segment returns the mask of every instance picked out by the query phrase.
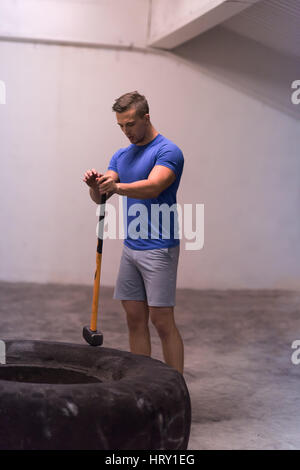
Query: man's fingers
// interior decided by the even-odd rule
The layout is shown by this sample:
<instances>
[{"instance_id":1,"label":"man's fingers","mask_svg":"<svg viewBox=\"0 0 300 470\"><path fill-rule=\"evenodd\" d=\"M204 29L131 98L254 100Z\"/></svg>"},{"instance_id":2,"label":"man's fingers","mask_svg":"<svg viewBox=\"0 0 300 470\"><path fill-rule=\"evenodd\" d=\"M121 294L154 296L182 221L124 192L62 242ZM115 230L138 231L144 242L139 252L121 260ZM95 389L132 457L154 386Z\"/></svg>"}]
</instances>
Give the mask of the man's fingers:
<instances>
[{"instance_id":1,"label":"man's fingers","mask_svg":"<svg viewBox=\"0 0 300 470\"><path fill-rule=\"evenodd\" d=\"M87 170L84 174L83 181L89 185L94 182L96 182L98 185L103 176L103 174L99 173L93 168L94 169ZM106 181L106 178L105 179Z\"/></svg>"},{"instance_id":2,"label":"man's fingers","mask_svg":"<svg viewBox=\"0 0 300 470\"><path fill-rule=\"evenodd\" d=\"M99 177L101 178L97 178L98 182L99 184L100 182L100 184L105 182L110 177L104 176Z\"/></svg>"},{"instance_id":3,"label":"man's fingers","mask_svg":"<svg viewBox=\"0 0 300 470\"><path fill-rule=\"evenodd\" d=\"M87 179L92 177L95 176L91 170L89 170L85 172L84 177L87 178Z\"/></svg>"}]
</instances>

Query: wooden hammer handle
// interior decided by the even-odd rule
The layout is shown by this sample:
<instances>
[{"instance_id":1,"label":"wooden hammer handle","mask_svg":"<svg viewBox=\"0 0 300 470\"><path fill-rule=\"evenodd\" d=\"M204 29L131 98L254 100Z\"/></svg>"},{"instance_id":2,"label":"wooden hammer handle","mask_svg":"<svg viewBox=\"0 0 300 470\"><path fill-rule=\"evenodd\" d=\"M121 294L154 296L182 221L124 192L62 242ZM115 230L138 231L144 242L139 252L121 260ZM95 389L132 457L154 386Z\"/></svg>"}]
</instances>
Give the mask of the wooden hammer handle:
<instances>
[{"instance_id":1,"label":"wooden hammer handle","mask_svg":"<svg viewBox=\"0 0 300 470\"><path fill-rule=\"evenodd\" d=\"M96 269L94 279L93 297L92 306L92 312L91 316L90 329L93 331L97 331L97 325L98 305L99 301L100 281L101 269L102 255L103 243L104 221L106 196L107 194L103 194L101 200L99 220L98 231L98 240L96 256Z\"/></svg>"}]
</instances>

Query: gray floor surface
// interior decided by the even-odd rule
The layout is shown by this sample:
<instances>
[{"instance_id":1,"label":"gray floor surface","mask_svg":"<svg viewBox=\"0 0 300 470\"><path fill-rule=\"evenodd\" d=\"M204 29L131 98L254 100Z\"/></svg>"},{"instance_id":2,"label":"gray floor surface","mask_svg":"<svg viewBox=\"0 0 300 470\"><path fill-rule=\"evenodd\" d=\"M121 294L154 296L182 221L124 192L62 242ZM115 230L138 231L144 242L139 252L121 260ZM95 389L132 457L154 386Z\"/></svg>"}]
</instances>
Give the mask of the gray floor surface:
<instances>
[{"instance_id":1,"label":"gray floor surface","mask_svg":"<svg viewBox=\"0 0 300 470\"><path fill-rule=\"evenodd\" d=\"M192 408L192 422L189 450L240 449L300 449L300 365L294 364L291 359L293 353L292 344L295 340L300 340L300 292L277 290L179 290L177 291L176 322L184 342L185 352L185 364L184 377L190 393ZM49 340L78 343L82 344L82 326L89 323L91 306L92 286L0 282L0 339L26 339ZM99 327L105 337L103 346L129 351L127 327L125 316L118 301L112 299L112 288L102 287L100 296ZM151 323L152 357L163 361L160 339Z\"/></svg>"}]
</instances>

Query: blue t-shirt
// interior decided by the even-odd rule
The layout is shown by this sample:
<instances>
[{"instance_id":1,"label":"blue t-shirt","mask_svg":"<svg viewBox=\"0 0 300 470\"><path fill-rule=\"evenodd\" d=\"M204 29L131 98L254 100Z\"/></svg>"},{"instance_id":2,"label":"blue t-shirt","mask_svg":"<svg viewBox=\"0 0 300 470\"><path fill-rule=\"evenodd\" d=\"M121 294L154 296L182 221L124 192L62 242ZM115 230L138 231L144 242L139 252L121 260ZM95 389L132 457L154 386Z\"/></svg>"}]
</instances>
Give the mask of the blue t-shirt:
<instances>
[{"instance_id":1,"label":"blue t-shirt","mask_svg":"<svg viewBox=\"0 0 300 470\"><path fill-rule=\"evenodd\" d=\"M137 199L124 197L124 220L125 238L124 242L129 248L137 250L145 250L171 247L179 244L178 220L176 195L183 169L184 159L182 152L174 143L159 133L151 142L142 146L132 144L125 148L119 149L111 158L108 169L117 172L121 183L130 183L141 180L147 179L151 171L155 165L161 165L170 168L176 175L175 181L156 198L144 199Z\"/></svg>"}]
</instances>

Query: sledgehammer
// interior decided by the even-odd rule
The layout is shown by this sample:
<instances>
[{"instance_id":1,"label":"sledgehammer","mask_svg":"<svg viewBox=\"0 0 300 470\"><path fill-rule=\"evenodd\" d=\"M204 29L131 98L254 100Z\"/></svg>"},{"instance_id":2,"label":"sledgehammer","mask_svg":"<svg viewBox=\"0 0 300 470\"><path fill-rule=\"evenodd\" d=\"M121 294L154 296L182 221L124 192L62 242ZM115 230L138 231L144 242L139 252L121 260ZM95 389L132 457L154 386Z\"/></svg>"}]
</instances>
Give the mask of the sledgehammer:
<instances>
[{"instance_id":1,"label":"sledgehammer","mask_svg":"<svg viewBox=\"0 0 300 470\"><path fill-rule=\"evenodd\" d=\"M96 268L94 278L93 298L92 305L92 312L91 316L90 327L84 325L83 332L83 338L92 346L98 346L102 345L103 341L103 334L99 331L97 329L98 301L99 303L100 278L101 268L102 254L103 242L104 220L105 210L106 194L102 194L101 199L99 220L98 231L98 238L96 256Z\"/></svg>"}]
</instances>

